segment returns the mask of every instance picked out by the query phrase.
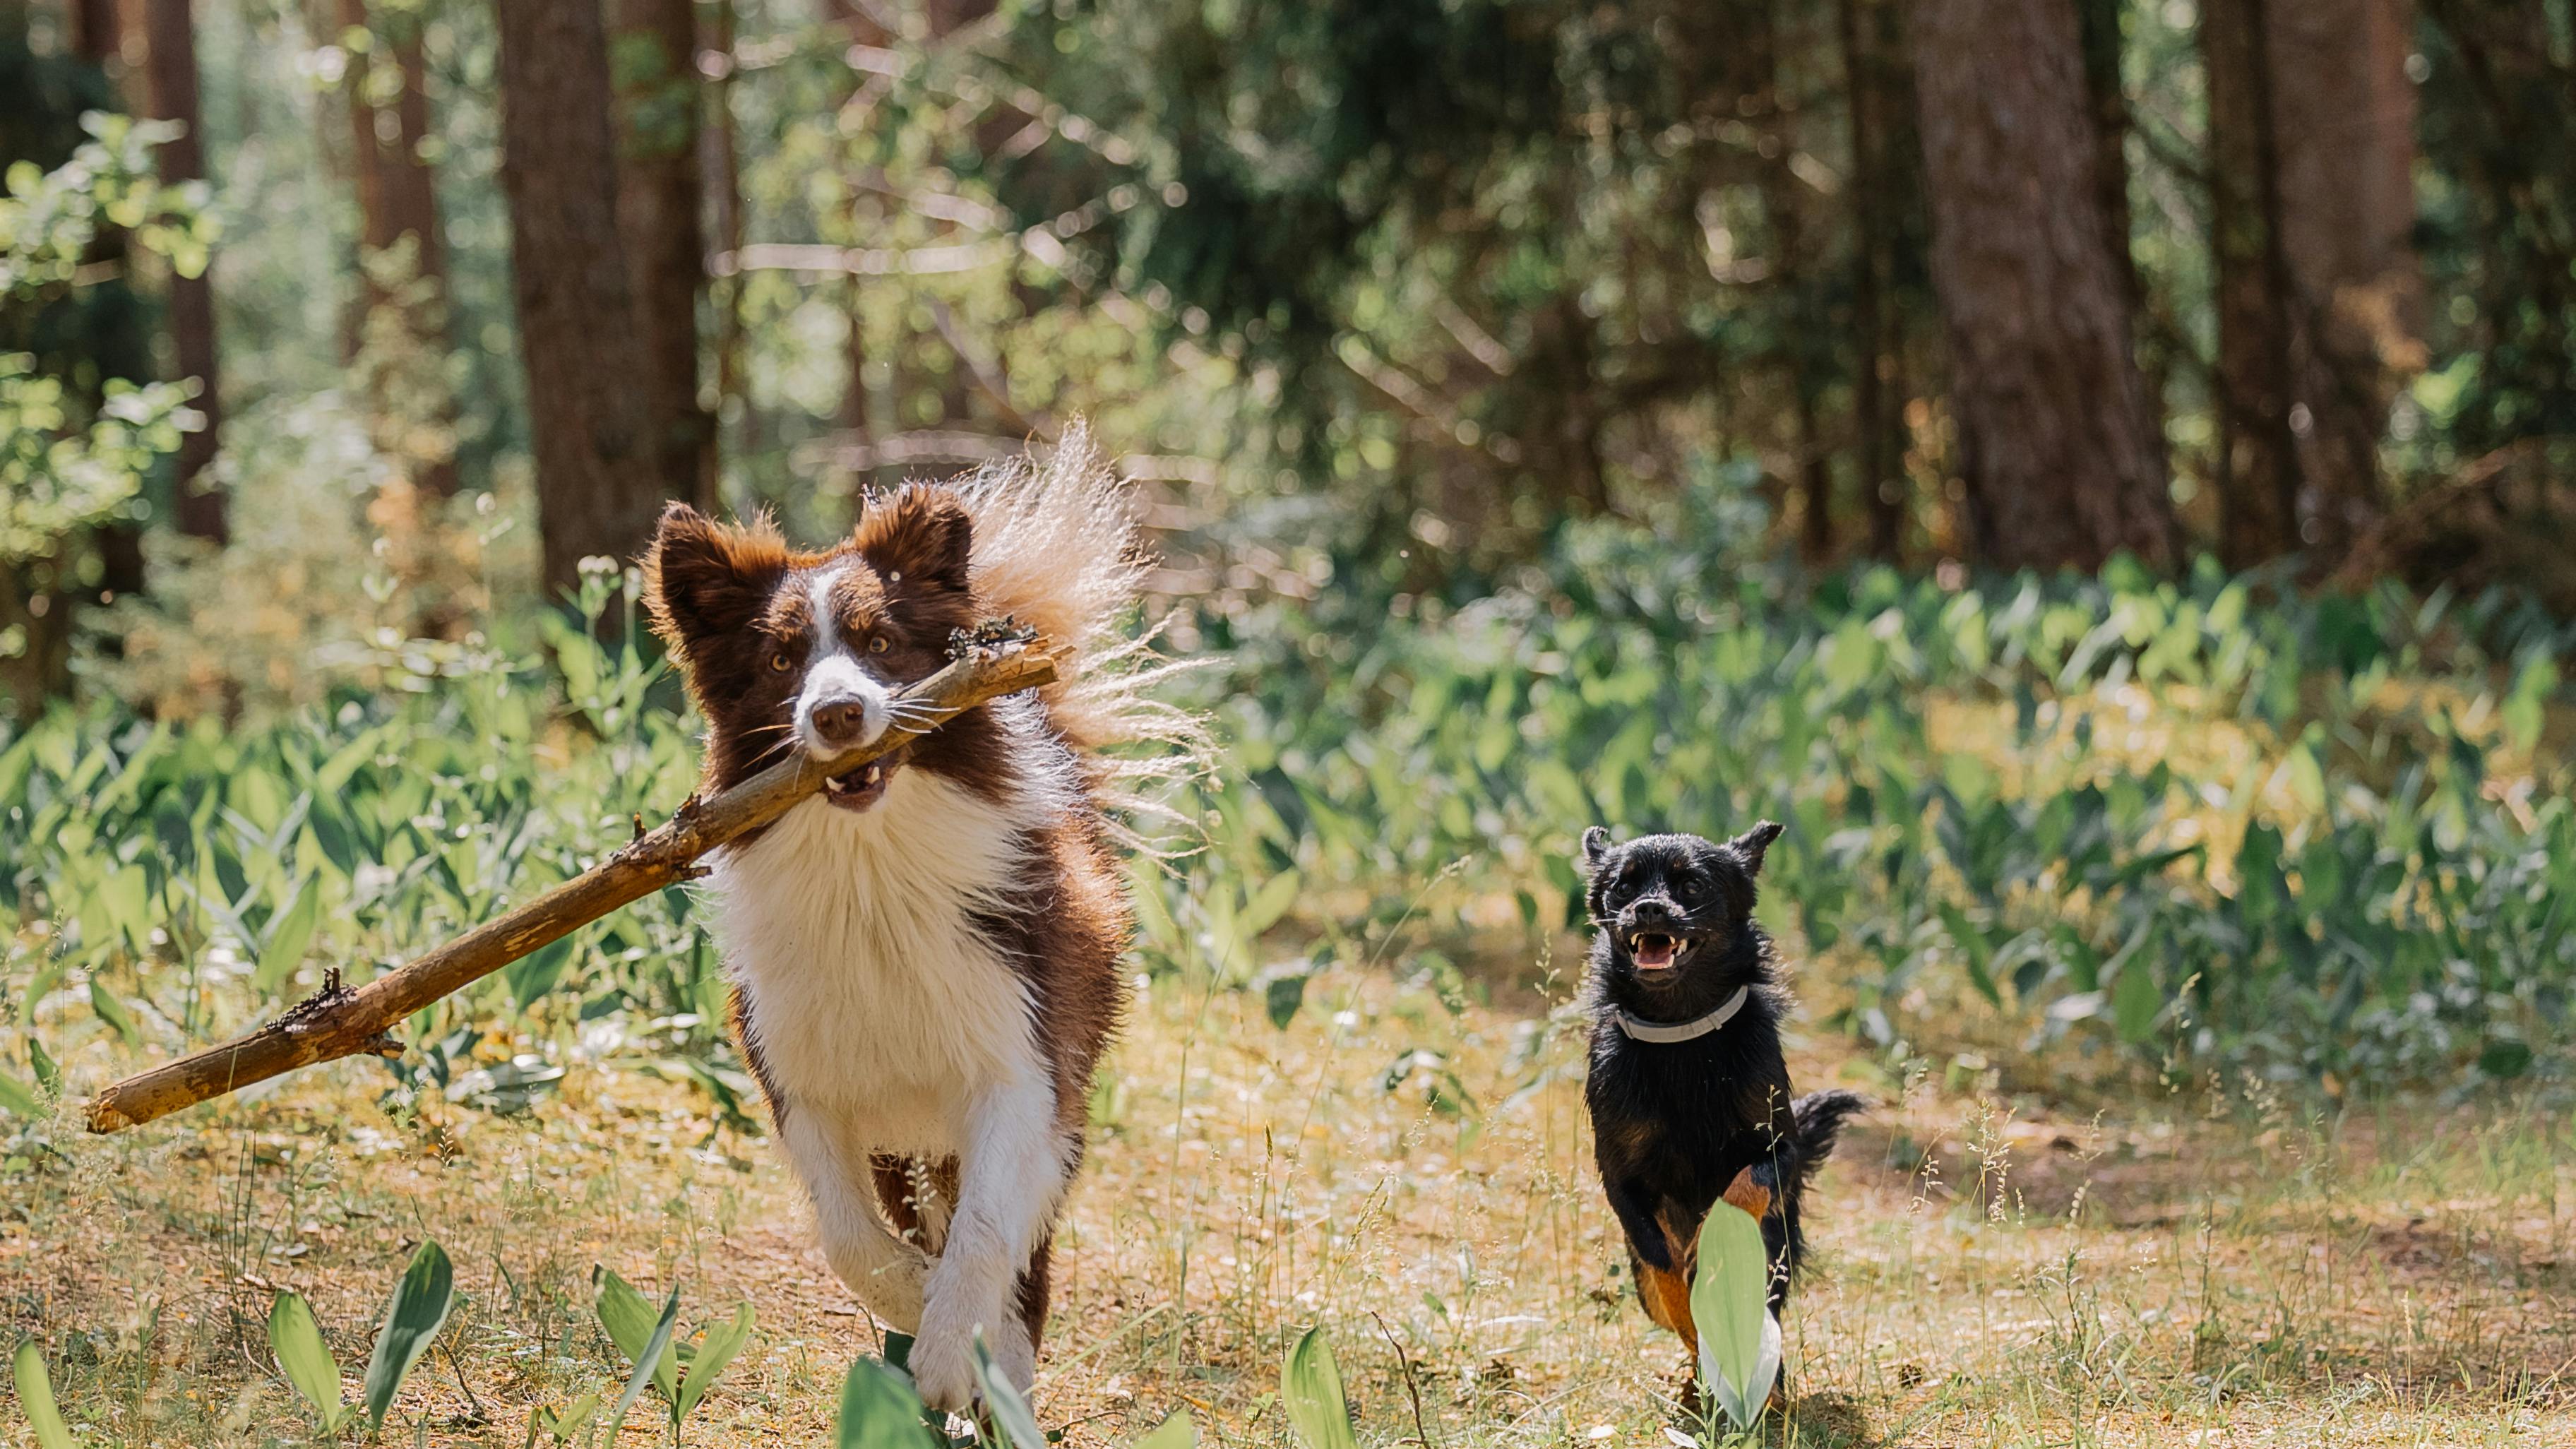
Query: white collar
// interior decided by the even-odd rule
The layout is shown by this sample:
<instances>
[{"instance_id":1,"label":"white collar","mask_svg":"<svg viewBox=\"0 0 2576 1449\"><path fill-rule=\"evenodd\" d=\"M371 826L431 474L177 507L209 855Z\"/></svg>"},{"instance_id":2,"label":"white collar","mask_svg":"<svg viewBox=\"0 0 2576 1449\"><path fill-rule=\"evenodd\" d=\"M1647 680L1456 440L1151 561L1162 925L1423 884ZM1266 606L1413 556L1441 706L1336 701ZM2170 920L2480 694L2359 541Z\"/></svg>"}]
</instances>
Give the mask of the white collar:
<instances>
[{"instance_id":1,"label":"white collar","mask_svg":"<svg viewBox=\"0 0 2576 1449\"><path fill-rule=\"evenodd\" d=\"M1692 1021L1676 1024L1665 1024L1646 1021L1614 1006L1612 1016L1622 1032L1632 1039L1643 1042L1667 1044L1690 1041L1718 1030L1737 1014L1749 998L1750 986L1742 986L1714 1011Z\"/></svg>"}]
</instances>

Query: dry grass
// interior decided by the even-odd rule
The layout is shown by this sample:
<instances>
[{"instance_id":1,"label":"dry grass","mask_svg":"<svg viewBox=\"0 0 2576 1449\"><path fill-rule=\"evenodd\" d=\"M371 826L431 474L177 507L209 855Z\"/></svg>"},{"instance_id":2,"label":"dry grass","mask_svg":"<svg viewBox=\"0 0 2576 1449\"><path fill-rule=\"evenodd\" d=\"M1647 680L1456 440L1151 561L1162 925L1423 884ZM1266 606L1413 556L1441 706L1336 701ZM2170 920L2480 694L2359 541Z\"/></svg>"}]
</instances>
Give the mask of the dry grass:
<instances>
[{"instance_id":1,"label":"dry grass","mask_svg":"<svg viewBox=\"0 0 2576 1449\"><path fill-rule=\"evenodd\" d=\"M1810 1214L1818 1269L1792 1306L1793 1444L2546 1444L2576 1442L2566 1370L2576 1354L2576 1164L2558 1123L2494 1108L2307 1121L2279 1102L2221 1086L2081 1121L1997 1100L1973 1074L1900 1091L1865 1064L1801 1051L1800 1085L1855 1079L1888 1100L1826 1174ZM1373 1445L1664 1444L1681 1354L1634 1306L1588 1160L1576 1030L1540 998L1452 1016L1429 991L1341 971L1319 979L1289 1031L1273 1029L1256 995L1163 985L1144 1000L1096 1103L1096 1147L1062 1234L1064 1277L1037 1398L1071 1445L1116 1444L1182 1406L1223 1444L1285 1443L1272 1388L1287 1338L1312 1321L1328 1325ZM723 1126L696 1092L638 1072L577 1065L560 1094L513 1118L436 1104L407 1122L379 1111L380 1068L350 1064L106 1142L57 1124L0 1179L0 1327L43 1341L70 1414L98 1444L296 1443L307 1424L267 1364L261 1328L275 1287L311 1296L351 1381L411 1242L433 1234L451 1251L468 1301L397 1407L400 1443L519 1445L531 1409L607 1383L617 1363L587 1311L591 1265L608 1264L656 1295L677 1279L690 1325L751 1298L761 1334L686 1431L695 1445L822 1442L845 1366L876 1340L810 1244L804 1210L767 1143ZM1473 1107L1451 1116L1431 1096L1445 1070ZM0 1444L31 1443L13 1407L0 1408ZM103 1043L72 1065L93 1081L111 1067ZM653 1443L664 1431L642 1410L626 1442Z\"/></svg>"}]
</instances>

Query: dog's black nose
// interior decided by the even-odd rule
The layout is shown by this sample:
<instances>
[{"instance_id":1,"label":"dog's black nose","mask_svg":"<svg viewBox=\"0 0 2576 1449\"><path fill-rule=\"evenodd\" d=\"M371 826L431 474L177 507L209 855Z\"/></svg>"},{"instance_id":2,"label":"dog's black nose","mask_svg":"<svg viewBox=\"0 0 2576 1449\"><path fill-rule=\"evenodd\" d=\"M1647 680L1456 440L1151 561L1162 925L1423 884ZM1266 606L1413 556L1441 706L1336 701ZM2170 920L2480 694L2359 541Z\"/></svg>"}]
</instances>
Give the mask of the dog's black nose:
<instances>
[{"instance_id":1,"label":"dog's black nose","mask_svg":"<svg viewBox=\"0 0 2576 1449\"><path fill-rule=\"evenodd\" d=\"M836 748L847 748L861 743L865 732L866 712L864 700L853 697L829 702L814 707L811 717L814 729L824 742Z\"/></svg>"}]
</instances>

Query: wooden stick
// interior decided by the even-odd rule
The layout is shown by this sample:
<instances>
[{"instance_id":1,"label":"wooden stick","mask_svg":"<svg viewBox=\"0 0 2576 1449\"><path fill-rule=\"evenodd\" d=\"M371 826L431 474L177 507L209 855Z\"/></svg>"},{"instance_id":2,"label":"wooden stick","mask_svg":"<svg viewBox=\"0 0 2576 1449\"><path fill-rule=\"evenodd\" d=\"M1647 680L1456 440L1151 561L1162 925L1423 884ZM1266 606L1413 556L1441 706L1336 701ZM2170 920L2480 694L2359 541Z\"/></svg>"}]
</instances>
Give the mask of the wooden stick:
<instances>
[{"instance_id":1,"label":"wooden stick","mask_svg":"<svg viewBox=\"0 0 2576 1449\"><path fill-rule=\"evenodd\" d=\"M304 1066L359 1054L398 1056L402 1046L387 1032L413 1013L616 909L695 874L694 863L708 852L782 815L832 777L883 756L950 719L992 699L1053 681L1056 660L1036 646L980 647L898 696L909 723L893 726L875 742L828 761L816 761L801 751L707 801L692 795L666 824L637 838L606 861L529 902L356 989L343 988L335 969L320 992L249 1034L112 1084L87 1109L90 1132L112 1133Z\"/></svg>"}]
</instances>

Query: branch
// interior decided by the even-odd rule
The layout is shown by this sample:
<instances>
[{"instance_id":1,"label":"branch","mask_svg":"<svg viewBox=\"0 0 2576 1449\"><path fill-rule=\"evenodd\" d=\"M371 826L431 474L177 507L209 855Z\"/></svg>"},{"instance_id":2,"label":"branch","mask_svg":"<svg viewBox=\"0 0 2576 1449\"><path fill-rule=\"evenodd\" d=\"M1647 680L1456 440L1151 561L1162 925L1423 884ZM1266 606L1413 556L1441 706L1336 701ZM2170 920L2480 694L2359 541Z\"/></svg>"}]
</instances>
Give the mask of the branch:
<instances>
[{"instance_id":1,"label":"branch","mask_svg":"<svg viewBox=\"0 0 2576 1449\"><path fill-rule=\"evenodd\" d=\"M891 752L948 720L993 698L1053 682L1057 659L1039 646L972 647L965 656L899 695L897 717L926 718L927 723L894 726L875 742L825 762L800 752L706 801L692 795L666 824L638 838L601 864L495 920L353 990L342 986L334 969L322 991L243 1037L113 1083L90 1103L87 1125L93 1133L112 1133L305 1066L359 1054L398 1056L402 1047L387 1032L409 1015L622 906L695 875L698 858L785 813L832 777Z\"/></svg>"}]
</instances>

